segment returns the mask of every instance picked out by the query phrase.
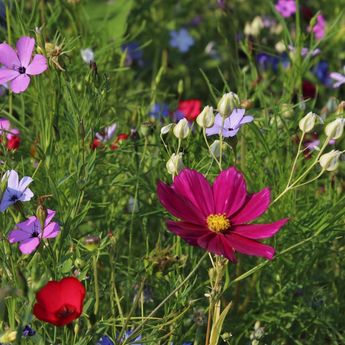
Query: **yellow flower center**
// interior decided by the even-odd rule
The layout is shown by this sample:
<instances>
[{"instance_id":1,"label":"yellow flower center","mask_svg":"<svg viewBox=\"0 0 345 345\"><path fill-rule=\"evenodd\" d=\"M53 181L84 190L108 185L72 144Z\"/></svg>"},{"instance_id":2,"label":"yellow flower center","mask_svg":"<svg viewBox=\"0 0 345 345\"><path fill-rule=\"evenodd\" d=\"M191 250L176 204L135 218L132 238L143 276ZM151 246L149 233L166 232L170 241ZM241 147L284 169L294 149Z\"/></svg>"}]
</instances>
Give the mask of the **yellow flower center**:
<instances>
[{"instance_id":1,"label":"yellow flower center","mask_svg":"<svg viewBox=\"0 0 345 345\"><path fill-rule=\"evenodd\" d=\"M209 216L208 216L206 221L207 221L208 228L212 231L218 233L222 233L229 229L231 226L231 224L225 213L221 214L212 214Z\"/></svg>"}]
</instances>

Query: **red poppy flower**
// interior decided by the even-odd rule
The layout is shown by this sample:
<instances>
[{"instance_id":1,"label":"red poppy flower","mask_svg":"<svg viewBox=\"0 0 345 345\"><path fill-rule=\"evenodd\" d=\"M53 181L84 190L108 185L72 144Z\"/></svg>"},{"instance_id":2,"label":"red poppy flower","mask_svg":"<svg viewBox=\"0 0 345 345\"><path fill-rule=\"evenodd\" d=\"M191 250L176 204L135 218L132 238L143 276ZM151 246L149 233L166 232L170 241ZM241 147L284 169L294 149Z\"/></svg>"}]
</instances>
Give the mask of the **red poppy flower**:
<instances>
[{"instance_id":1,"label":"red poppy flower","mask_svg":"<svg viewBox=\"0 0 345 345\"><path fill-rule=\"evenodd\" d=\"M91 149L95 150L96 149L102 145L102 144L100 140L96 138L95 137L91 145Z\"/></svg>"},{"instance_id":2,"label":"red poppy flower","mask_svg":"<svg viewBox=\"0 0 345 345\"><path fill-rule=\"evenodd\" d=\"M68 277L58 281L50 281L41 289L37 292L36 297L37 302L34 306L33 314L40 320L50 323L57 326L63 326L70 323L74 320L80 317L83 307L83 303L85 295L85 289L82 283L77 279L73 277Z\"/></svg>"},{"instance_id":3,"label":"red poppy flower","mask_svg":"<svg viewBox=\"0 0 345 345\"><path fill-rule=\"evenodd\" d=\"M178 108L177 110L181 112L185 118L189 121L195 121L195 120L200 113L201 111L201 101L197 99L189 99L191 100L179 101Z\"/></svg>"}]
</instances>

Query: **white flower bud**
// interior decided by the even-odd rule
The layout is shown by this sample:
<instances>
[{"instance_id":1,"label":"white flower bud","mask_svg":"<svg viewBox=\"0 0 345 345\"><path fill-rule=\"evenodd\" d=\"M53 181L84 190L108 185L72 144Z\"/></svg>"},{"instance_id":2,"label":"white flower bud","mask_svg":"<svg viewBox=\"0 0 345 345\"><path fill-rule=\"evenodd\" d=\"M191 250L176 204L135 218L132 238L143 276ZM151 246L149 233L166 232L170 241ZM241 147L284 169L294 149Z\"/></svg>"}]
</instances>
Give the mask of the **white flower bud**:
<instances>
[{"instance_id":1,"label":"white flower bud","mask_svg":"<svg viewBox=\"0 0 345 345\"><path fill-rule=\"evenodd\" d=\"M169 124L165 126L162 127L160 132L163 136L164 135L170 132L170 131L174 124L170 123L172 124Z\"/></svg>"},{"instance_id":2,"label":"white flower bud","mask_svg":"<svg viewBox=\"0 0 345 345\"><path fill-rule=\"evenodd\" d=\"M213 107L211 106L205 106L201 113L200 113L196 119L197 124L201 127L204 128L208 128L213 126L215 118L213 111Z\"/></svg>"},{"instance_id":3,"label":"white flower bud","mask_svg":"<svg viewBox=\"0 0 345 345\"><path fill-rule=\"evenodd\" d=\"M337 118L337 119L331 122L326 126L325 131L326 135L331 139L338 139L342 136L344 128L345 122L345 118Z\"/></svg>"},{"instance_id":4,"label":"white flower bud","mask_svg":"<svg viewBox=\"0 0 345 345\"><path fill-rule=\"evenodd\" d=\"M89 64L94 61L94 53L92 49L91 48L87 48L85 49L81 49L80 54L81 52L81 56L85 63Z\"/></svg>"},{"instance_id":5,"label":"white flower bud","mask_svg":"<svg viewBox=\"0 0 345 345\"><path fill-rule=\"evenodd\" d=\"M302 118L299 122L299 127L302 132L306 133L310 132L314 128L316 119L318 118L318 115L312 112L310 112Z\"/></svg>"},{"instance_id":6,"label":"white flower bud","mask_svg":"<svg viewBox=\"0 0 345 345\"><path fill-rule=\"evenodd\" d=\"M332 149L333 150L321 156L319 162L321 166L324 170L331 171L332 171L336 170L339 164L339 158L342 153L341 151Z\"/></svg>"},{"instance_id":7,"label":"white flower bud","mask_svg":"<svg viewBox=\"0 0 345 345\"><path fill-rule=\"evenodd\" d=\"M188 123L188 121L184 118L185 119L181 119L176 125L173 130L174 135L179 139L183 139L187 138L190 133L190 129Z\"/></svg>"},{"instance_id":8,"label":"white flower bud","mask_svg":"<svg viewBox=\"0 0 345 345\"><path fill-rule=\"evenodd\" d=\"M182 157L182 153L176 154L174 153L167 162L166 165L167 170L169 174L173 175L177 175L184 167Z\"/></svg>"},{"instance_id":9,"label":"white flower bud","mask_svg":"<svg viewBox=\"0 0 345 345\"><path fill-rule=\"evenodd\" d=\"M220 140L215 140L210 146L210 153L212 157L220 158ZM223 147L222 152L224 153L225 150L227 145L223 142Z\"/></svg>"},{"instance_id":10,"label":"white flower bud","mask_svg":"<svg viewBox=\"0 0 345 345\"><path fill-rule=\"evenodd\" d=\"M230 92L223 95L218 104L218 110L220 114L224 117L228 117L230 115L234 108L238 108L240 105L240 100L237 94L233 93L234 92Z\"/></svg>"}]
</instances>

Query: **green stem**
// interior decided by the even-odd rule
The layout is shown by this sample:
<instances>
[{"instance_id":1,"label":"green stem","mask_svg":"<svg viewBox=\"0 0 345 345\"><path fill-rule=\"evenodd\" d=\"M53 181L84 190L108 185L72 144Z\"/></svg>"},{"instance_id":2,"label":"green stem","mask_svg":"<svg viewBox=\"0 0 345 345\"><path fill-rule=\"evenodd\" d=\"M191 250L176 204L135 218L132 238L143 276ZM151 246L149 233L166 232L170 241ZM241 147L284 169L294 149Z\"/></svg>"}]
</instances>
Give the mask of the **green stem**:
<instances>
[{"instance_id":1,"label":"green stem","mask_svg":"<svg viewBox=\"0 0 345 345\"><path fill-rule=\"evenodd\" d=\"M94 254L93 257L93 267L94 277L95 295L95 301L94 310L94 314L97 315L99 307L99 288L98 279L97 260L97 255Z\"/></svg>"}]
</instances>

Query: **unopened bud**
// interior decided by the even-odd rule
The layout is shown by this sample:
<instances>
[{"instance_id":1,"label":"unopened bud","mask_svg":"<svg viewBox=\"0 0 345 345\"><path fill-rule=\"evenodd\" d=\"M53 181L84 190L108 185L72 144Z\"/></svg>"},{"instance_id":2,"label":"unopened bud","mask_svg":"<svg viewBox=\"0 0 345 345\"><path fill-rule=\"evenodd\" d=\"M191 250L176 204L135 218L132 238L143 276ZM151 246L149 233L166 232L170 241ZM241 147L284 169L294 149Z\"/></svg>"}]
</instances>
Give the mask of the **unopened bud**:
<instances>
[{"instance_id":1,"label":"unopened bud","mask_svg":"<svg viewBox=\"0 0 345 345\"><path fill-rule=\"evenodd\" d=\"M46 221L47 215L47 210L44 206L40 204L37 208L36 211L36 216L40 223L42 229L44 229L45 219Z\"/></svg>"},{"instance_id":2,"label":"unopened bud","mask_svg":"<svg viewBox=\"0 0 345 345\"><path fill-rule=\"evenodd\" d=\"M213 156L217 158L219 158L221 153L220 146L221 148L220 141L221 140L215 140L210 146L210 152L211 156ZM222 149L223 153L226 147L226 145L223 141L222 147L223 145L223 151Z\"/></svg>"},{"instance_id":3,"label":"unopened bud","mask_svg":"<svg viewBox=\"0 0 345 345\"><path fill-rule=\"evenodd\" d=\"M211 106L205 106L201 113L200 113L196 119L197 124L201 127L204 128L208 128L213 126L215 117L213 111L213 107Z\"/></svg>"},{"instance_id":4,"label":"unopened bud","mask_svg":"<svg viewBox=\"0 0 345 345\"><path fill-rule=\"evenodd\" d=\"M187 138L190 133L190 129L188 123L188 121L184 118L185 119L181 119L176 125L173 130L174 135L179 139L183 139Z\"/></svg>"},{"instance_id":5,"label":"unopened bud","mask_svg":"<svg viewBox=\"0 0 345 345\"><path fill-rule=\"evenodd\" d=\"M218 103L218 110L221 116L226 117L228 117L234 109L239 107L240 105L240 100L237 94L233 93L234 92L231 92L224 94Z\"/></svg>"},{"instance_id":6,"label":"unopened bud","mask_svg":"<svg viewBox=\"0 0 345 345\"><path fill-rule=\"evenodd\" d=\"M345 122L345 118L337 118L337 119L331 122L326 126L325 131L326 135L331 139L338 139L342 136L344 128Z\"/></svg>"},{"instance_id":7,"label":"unopened bud","mask_svg":"<svg viewBox=\"0 0 345 345\"><path fill-rule=\"evenodd\" d=\"M172 124L169 124L165 126L162 127L160 132L162 136L163 135L164 135L170 132L171 128L175 125L171 123Z\"/></svg>"},{"instance_id":8,"label":"unopened bud","mask_svg":"<svg viewBox=\"0 0 345 345\"><path fill-rule=\"evenodd\" d=\"M337 107L336 110L336 115L340 115L344 114L345 106L345 101L341 101Z\"/></svg>"},{"instance_id":9,"label":"unopened bud","mask_svg":"<svg viewBox=\"0 0 345 345\"><path fill-rule=\"evenodd\" d=\"M321 166L324 170L331 171L332 171L336 170L339 164L339 158L342 153L341 151L337 150L334 150L322 155L320 158L319 162Z\"/></svg>"},{"instance_id":10,"label":"unopened bud","mask_svg":"<svg viewBox=\"0 0 345 345\"><path fill-rule=\"evenodd\" d=\"M176 153L174 153L167 162L166 165L167 170L169 174L173 175L177 175L184 167L182 157L182 153L174 154Z\"/></svg>"},{"instance_id":11,"label":"unopened bud","mask_svg":"<svg viewBox=\"0 0 345 345\"><path fill-rule=\"evenodd\" d=\"M93 251L97 249L100 243L100 238L97 236L95 236L89 235L85 237L83 241L85 248L90 251Z\"/></svg>"},{"instance_id":12,"label":"unopened bud","mask_svg":"<svg viewBox=\"0 0 345 345\"><path fill-rule=\"evenodd\" d=\"M10 343L15 341L16 339L17 333L18 332L9 330L0 336L0 342L3 343Z\"/></svg>"},{"instance_id":13,"label":"unopened bud","mask_svg":"<svg viewBox=\"0 0 345 345\"><path fill-rule=\"evenodd\" d=\"M312 112L310 112L302 118L299 122L299 127L302 132L306 133L310 132L314 128L316 119L318 118L318 115Z\"/></svg>"}]
</instances>

